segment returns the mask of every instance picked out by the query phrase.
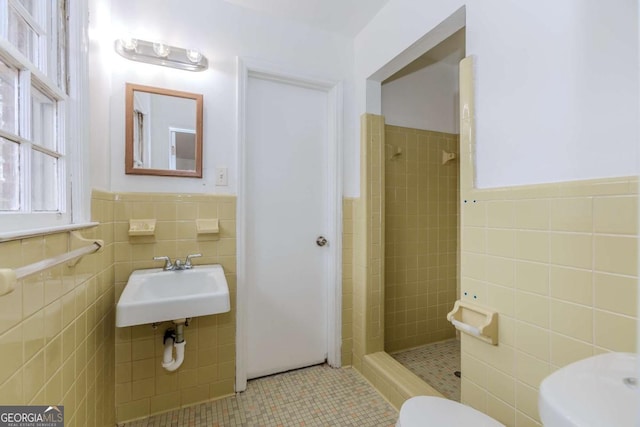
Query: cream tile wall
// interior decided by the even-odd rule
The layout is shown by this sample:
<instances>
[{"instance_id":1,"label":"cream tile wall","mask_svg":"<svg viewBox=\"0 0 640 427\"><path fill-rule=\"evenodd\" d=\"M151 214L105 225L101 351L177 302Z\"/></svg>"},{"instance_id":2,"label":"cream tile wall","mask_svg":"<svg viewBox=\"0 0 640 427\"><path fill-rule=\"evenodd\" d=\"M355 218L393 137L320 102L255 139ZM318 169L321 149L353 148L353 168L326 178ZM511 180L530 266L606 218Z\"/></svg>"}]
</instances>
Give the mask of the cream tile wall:
<instances>
[{"instance_id":1,"label":"cream tile wall","mask_svg":"<svg viewBox=\"0 0 640 427\"><path fill-rule=\"evenodd\" d=\"M0 395L2 405L65 405L65 427L114 426L114 307L115 301L113 259L114 254L113 233L113 204L109 194L94 192L92 199L92 219L101 223L98 227L82 231L84 237L103 239L106 245L103 252L85 256L73 269L64 264L21 280L13 292L0 298ZM16 268L67 252L69 243L69 232L0 243L0 267Z\"/></svg>"},{"instance_id":2,"label":"cream tile wall","mask_svg":"<svg viewBox=\"0 0 640 427\"><path fill-rule=\"evenodd\" d=\"M456 336L455 330L445 318L457 298L458 181L459 161L455 160L442 164L443 152L459 153L459 135L386 125L385 132L385 326L384 336L386 351L397 351ZM401 155L393 156L400 149Z\"/></svg>"},{"instance_id":3,"label":"cream tile wall","mask_svg":"<svg viewBox=\"0 0 640 427\"><path fill-rule=\"evenodd\" d=\"M468 293L467 298L497 310L500 316L500 346L492 347L463 334L462 345L462 366L463 376L462 401L482 410L507 425L539 425L537 406L538 391L541 380L554 370L576 360L606 351L634 352L636 348L637 297L637 182L635 178L614 179L468 192L463 196L462 217L462 273L461 290Z\"/></svg>"},{"instance_id":4,"label":"cream tile wall","mask_svg":"<svg viewBox=\"0 0 640 427\"><path fill-rule=\"evenodd\" d=\"M610 351L636 351L638 248L637 210L638 178L619 178L484 190L473 189L473 170L475 147L472 62L467 57L461 65L461 133L462 183L461 289L464 296L499 312L499 346L491 346L462 333L462 401L488 414L508 426L540 426L537 404L540 382L546 375L569 363L598 353Z\"/></svg>"},{"instance_id":5,"label":"cream tile wall","mask_svg":"<svg viewBox=\"0 0 640 427\"><path fill-rule=\"evenodd\" d=\"M384 238L385 234L384 213L385 198L384 187L384 175L385 171L384 156L385 141L384 136L384 117L372 115L367 117L369 133L367 132L370 155L367 159L367 174L369 178L366 182L367 187L366 194L367 211L369 216L367 234L368 247L367 252L367 283L366 354L382 350L384 343Z\"/></svg>"},{"instance_id":6,"label":"cream tile wall","mask_svg":"<svg viewBox=\"0 0 640 427\"><path fill-rule=\"evenodd\" d=\"M158 194L114 194L115 271L116 301L121 293L131 272L143 268L160 267L161 263L152 260L154 256L167 256L184 259L188 254L202 253L204 257L194 259L195 264L219 263L223 266L230 290L232 312L218 315L195 318L185 330L186 349L184 363L179 370L169 373L161 367L163 333L170 323L164 323L155 331L148 325L116 329L115 348L115 379L116 417L118 422L138 418L234 393L235 365L236 227L236 198L231 196ZM156 237L128 237L129 219L157 218ZM219 218L221 233L216 237L196 235L196 218Z\"/></svg>"},{"instance_id":7,"label":"cream tile wall","mask_svg":"<svg viewBox=\"0 0 640 427\"><path fill-rule=\"evenodd\" d=\"M354 202L353 207L354 222L353 251L353 366L362 372L364 355L383 350L384 322L384 291L383 287L384 269L384 187L384 117L366 114L361 117L361 197Z\"/></svg>"},{"instance_id":8,"label":"cream tile wall","mask_svg":"<svg viewBox=\"0 0 640 427\"><path fill-rule=\"evenodd\" d=\"M362 373L363 359L365 354L366 312L366 283L367 267L366 254L367 252L365 235L366 233L366 210L362 198L353 201L353 213L354 217L353 222L354 229L353 240L353 262L352 271L353 313L352 317L353 325L352 352L352 365Z\"/></svg>"},{"instance_id":9,"label":"cream tile wall","mask_svg":"<svg viewBox=\"0 0 640 427\"><path fill-rule=\"evenodd\" d=\"M343 233L342 237L343 253L343 263L342 302L342 341L341 356L342 366L348 366L352 364L353 341L353 245L354 222L353 219L354 203L354 199L345 198L343 201Z\"/></svg>"}]
</instances>

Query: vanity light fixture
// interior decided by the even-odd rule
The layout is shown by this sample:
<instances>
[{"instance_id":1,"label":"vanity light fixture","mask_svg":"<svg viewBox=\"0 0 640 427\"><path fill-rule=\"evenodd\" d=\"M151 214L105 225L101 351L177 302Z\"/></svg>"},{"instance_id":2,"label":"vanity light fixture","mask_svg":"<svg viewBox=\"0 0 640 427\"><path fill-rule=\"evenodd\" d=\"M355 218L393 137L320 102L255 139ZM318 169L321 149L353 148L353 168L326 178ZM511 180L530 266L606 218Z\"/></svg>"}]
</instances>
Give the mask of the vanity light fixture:
<instances>
[{"instance_id":1,"label":"vanity light fixture","mask_svg":"<svg viewBox=\"0 0 640 427\"><path fill-rule=\"evenodd\" d=\"M120 40L122 44L122 48L128 51L133 51L136 49L137 45L137 39L129 37L127 37L120 39Z\"/></svg>"},{"instance_id":2,"label":"vanity light fixture","mask_svg":"<svg viewBox=\"0 0 640 427\"><path fill-rule=\"evenodd\" d=\"M153 42L132 38L120 38L115 41L115 49L118 54L130 60L175 68L183 70L194 71L205 71L208 67L208 62L206 57L200 52L196 50L177 47L158 42Z\"/></svg>"},{"instance_id":3,"label":"vanity light fixture","mask_svg":"<svg viewBox=\"0 0 640 427\"><path fill-rule=\"evenodd\" d=\"M193 63L197 63L201 61L202 59L202 55L199 51L190 49L189 48L186 52L186 54L187 58Z\"/></svg>"},{"instance_id":4,"label":"vanity light fixture","mask_svg":"<svg viewBox=\"0 0 640 427\"><path fill-rule=\"evenodd\" d=\"M167 45L162 43L153 43L153 49L155 53L158 57L164 58L168 57L169 53L171 52L171 48Z\"/></svg>"}]
</instances>

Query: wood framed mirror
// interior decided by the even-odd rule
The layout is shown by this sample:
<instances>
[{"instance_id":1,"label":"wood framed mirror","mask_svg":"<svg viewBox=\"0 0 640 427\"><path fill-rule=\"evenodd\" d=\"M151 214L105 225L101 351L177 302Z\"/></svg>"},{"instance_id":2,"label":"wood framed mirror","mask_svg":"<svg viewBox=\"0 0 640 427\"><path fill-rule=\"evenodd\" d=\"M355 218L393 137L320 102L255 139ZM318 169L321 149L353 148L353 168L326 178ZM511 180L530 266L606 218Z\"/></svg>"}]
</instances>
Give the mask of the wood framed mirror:
<instances>
[{"instance_id":1,"label":"wood framed mirror","mask_svg":"<svg viewBox=\"0 0 640 427\"><path fill-rule=\"evenodd\" d=\"M125 174L202 178L203 126L203 95L197 94L127 83L125 97Z\"/></svg>"}]
</instances>

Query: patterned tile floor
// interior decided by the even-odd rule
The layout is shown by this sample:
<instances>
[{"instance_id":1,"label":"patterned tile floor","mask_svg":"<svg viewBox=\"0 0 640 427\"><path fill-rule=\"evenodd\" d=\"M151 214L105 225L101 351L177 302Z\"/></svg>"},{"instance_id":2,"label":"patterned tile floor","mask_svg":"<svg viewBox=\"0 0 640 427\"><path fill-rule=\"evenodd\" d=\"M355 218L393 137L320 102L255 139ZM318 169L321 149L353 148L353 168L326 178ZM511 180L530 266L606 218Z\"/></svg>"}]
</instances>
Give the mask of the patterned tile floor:
<instances>
[{"instance_id":1,"label":"patterned tile floor","mask_svg":"<svg viewBox=\"0 0 640 427\"><path fill-rule=\"evenodd\" d=\"M283 426L333 426L381 427L394 426L398 415L396 410L389 404L353 369L333 369L326 365L312 367L249 381L247 390L237 395L158 415L121 425L123 427L192 427L263 426L268 427Z\"/></svg>"},{"instance_id":2,"label":"patterned tile floor","mask_svg":"<svg viewBox=\"0 0 640 427\"><path fill-rule=\"evenodd\" d=\"M460 371L460 344L458 340L454 338L447 340L429 344L412 349L398 352L391 354L399 362L421 378L446 397L452 400L460 402L460 386L461 380L453 374L456 371Z\"/></svg>"}]
</instances>

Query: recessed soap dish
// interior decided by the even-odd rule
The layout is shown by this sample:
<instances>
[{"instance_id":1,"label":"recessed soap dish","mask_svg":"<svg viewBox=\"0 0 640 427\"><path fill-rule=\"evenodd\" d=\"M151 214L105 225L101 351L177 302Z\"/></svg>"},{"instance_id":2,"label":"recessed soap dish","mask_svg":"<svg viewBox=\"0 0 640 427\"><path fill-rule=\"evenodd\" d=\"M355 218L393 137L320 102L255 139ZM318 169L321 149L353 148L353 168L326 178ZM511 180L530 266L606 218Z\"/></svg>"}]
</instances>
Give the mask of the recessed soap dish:
<instances>
[{"instance_id":1,"label":"recessed soap dish","mask_svg":"<svg viewBox=\"0 0 640 427\"><path fill-rule=\"evenodd\" d=\"M128 234L131 236L147 236L154 235L156 223L156 219L130 219L129 222L130 225Z\"/></svg>"},{"instance_id":2,"label":"recessed soap dish","mask_svg":"<svg viewBox=\"0 0 640 427\"><path fill-rule=\"evenodd\" d=\"M219 221L216 217L215 219L196 219L196 224L197 234L215 234L219 233Z\"/></svg>"}]
</instances>

